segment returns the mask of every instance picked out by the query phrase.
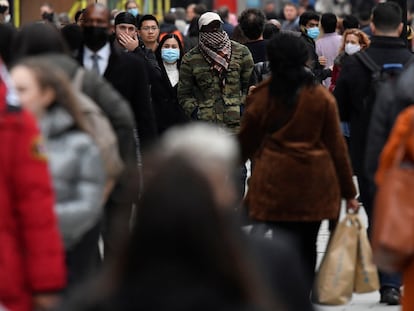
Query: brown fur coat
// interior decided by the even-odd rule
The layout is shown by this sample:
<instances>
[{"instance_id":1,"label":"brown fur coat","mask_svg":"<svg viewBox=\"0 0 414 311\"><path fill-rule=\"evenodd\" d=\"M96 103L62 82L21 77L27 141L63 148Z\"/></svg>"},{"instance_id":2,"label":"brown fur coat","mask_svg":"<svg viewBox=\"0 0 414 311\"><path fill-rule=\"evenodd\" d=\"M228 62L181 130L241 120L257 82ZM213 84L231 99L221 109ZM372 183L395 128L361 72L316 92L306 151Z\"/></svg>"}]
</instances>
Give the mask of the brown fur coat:
<instances>
[{"instance_id":1,"label":"brown fur coat","mask_svg":"<svg viewBox=\"0 0 414 311\"><path fill-rule=\"evenodd\" d=\"M334 219L338 217L341 197L348 199L355 197L356 193L352 178L352 171L345 142L340 130L338 112L334 97L321 85L306 87L301 90L298 96L296 105L293 110L289 111L275 101L269 99L269 80L257 87L248 100L239 135L243 160L250 158L254 160L254 167L250 181L246 201L251 218L262 221L316 221L324 219ZM276 123L283 124L277 131L268 130Z\"/></svg>"}]
</instances>

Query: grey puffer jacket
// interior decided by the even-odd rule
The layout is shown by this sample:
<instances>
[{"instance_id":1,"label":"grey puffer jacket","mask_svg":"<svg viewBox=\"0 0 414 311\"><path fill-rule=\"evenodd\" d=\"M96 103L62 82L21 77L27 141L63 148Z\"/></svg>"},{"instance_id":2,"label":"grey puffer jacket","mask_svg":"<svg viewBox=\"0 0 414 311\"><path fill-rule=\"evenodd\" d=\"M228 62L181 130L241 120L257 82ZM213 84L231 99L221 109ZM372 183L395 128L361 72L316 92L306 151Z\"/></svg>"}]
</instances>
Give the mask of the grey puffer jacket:
<instances>
[{"instance_id":1,"label":"grey puffer jacket","mask_svg":"<svg viewBox=\"0 0 414 311\"><path fill-rule=\"evenodd\" d=\"M89 135L74 127L74 120L64 108L55 105L40 121L42 133L45 137L51 175L52 175L56 198L55 209L58 218L60 231L64 241L66 250L68 250L80 240L84 234L96 224L100 217L102 212L105 177L104 169L98 148Z\"/></svg>"}]
</instances>

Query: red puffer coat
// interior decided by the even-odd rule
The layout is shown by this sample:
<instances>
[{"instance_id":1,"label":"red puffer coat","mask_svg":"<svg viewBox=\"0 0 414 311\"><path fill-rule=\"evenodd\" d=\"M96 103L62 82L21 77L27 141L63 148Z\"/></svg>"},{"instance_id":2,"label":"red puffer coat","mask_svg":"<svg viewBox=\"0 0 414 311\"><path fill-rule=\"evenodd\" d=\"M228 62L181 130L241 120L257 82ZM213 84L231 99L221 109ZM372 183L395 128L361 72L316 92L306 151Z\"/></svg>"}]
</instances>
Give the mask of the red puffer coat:
<instances>
[{"instance_id":1,"label":"red puffer coat","mask_svg":"<svg viewBox=\"0 0 414 311\"><path fill-rule=\"evenodd\" d=\"M6 88L0 77L0 220L0 304L12 311L33 311L32 300L32 295L38 293L47 293L59 291L65 286L66 276L63 245L58 231L57 222L53 209L54 197L46 159L35 120L31 115L19 107L6 104L5 100Z\"/></svg>"}]
</instances>

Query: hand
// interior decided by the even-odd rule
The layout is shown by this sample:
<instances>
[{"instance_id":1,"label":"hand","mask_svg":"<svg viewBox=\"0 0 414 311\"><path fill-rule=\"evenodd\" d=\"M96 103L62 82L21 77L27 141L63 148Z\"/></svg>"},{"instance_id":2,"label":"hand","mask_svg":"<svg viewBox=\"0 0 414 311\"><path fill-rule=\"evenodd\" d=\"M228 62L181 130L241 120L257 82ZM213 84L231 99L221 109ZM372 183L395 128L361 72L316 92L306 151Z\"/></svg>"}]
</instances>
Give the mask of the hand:
<instances>
[{"instance_id":1,"label":"hand","mask_svg":"<svg viewBox=\"0 0 414 311\"><path fill-rule=\"evenodd\" d=\"M327 62L327 58L324 56L320 56L319 55L318 60L320 64L320 65L325 66L326 66Z\"/></svg>"},{"instance_id":2,"label":"hand","mask_svg":"<svg viewBox=\"0 0 414 311\"><path fill-rule=\"evenodd\" d=\"M60 296L57 294L50 293L46 294L37 294L33 295L32 302L33 300L33 307L35 311L45 311L50 310L53 308L57 306L60 301Z\"/></svg>"},{"instance_id":3,"label":"hand","mask_svg":"<svg viewBox=\"0 0 414 311\"><path fill-rule=\"evenodd\" d=\"M257 87L253 85L249 87L248 91L248 95L251 95L253 91L253 90Z\"/></svg>"},{"instance_id":4,"label":"hand","mask_svg":"<svg viewBox=\"0 0 414 311\"><path fill-rule=\"evenodd\" d=\"M346 201L347 205L347 211L352 211L354 213L358 213L360 205L359 204L358 200L356 199L350 199Z\"/></svg>"},{"instance_id":5,"label":"hand","mask_svg":"<svg viewBox=\"0 0 414 311\"><path fill-rule=\"evenodd\" d=\"M138 40L136 36L132 37L124 33L120 33L119 36L119 43L130 52L135 50L138 46L139 44Z\"/></svg>"}]
</instances>

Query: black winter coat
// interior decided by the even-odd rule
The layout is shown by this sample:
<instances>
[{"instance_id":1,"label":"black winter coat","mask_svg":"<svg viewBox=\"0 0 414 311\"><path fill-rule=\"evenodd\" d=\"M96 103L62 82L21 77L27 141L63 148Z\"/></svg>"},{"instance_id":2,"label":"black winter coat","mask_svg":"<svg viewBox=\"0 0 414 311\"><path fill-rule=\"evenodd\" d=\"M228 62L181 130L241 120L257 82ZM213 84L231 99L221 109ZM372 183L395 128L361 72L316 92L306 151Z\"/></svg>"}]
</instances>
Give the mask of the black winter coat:
<instances>
[{"instance_id":1,"label":"black winter coat","mask_svg":"<svg viewBox=\"0 0 414 311\"><path fill-rule=\"evenodd\" d=\"M350 56L345 60L334 91L337 100L341 121L350 122L351 129L350 146L350 154L355 175L364 176L364 162L367 139L367 134L371 115L363 117L362 108L364 98L368 95L371 79L371 72L354 56ZM412 55L411 53L400 38L390 37L373 36L371 39L371 46L364 51L381 67L386 63L406 63Z\"/></svg>"},{"instance_id":2,"label":"black winter coat","mask_svg":"<svg viewBox=\"0 0 414 311\"><path fill-rule=\"evenodd\" d=\"M160 69L161 70L160 79L159 83L153 86L152 95L153 93L154 108L157 119L157 122L159 134L161 134L169 128L175 125L183 124L189 121L189 120L181 106L178 102L177 92L178 82L174 87L171 84L164 66L162 60L158 60Z\"/></svg>"},{"instance_id":3,"label":"black winter coat","mask_svg":"<svg viewBox=\"0 0 414 311\"><path fill-rule=\"evenodd\" d=\"M408 106L414 103L414 90L412 87L412 81L414 81L414 64L411 64L401 75L397 81L394 90L389 90L389 92L384 92L384 96L377 99L375 107L373 109L367 139L369 143L366 147L365 158L365 172L370 181L371 189L371 194L375 195L375 186L374 177L378 166L379 156L386 142L399 113ZM391 88L393 86L387 85Z\"/></svg>"}]
</instances>

